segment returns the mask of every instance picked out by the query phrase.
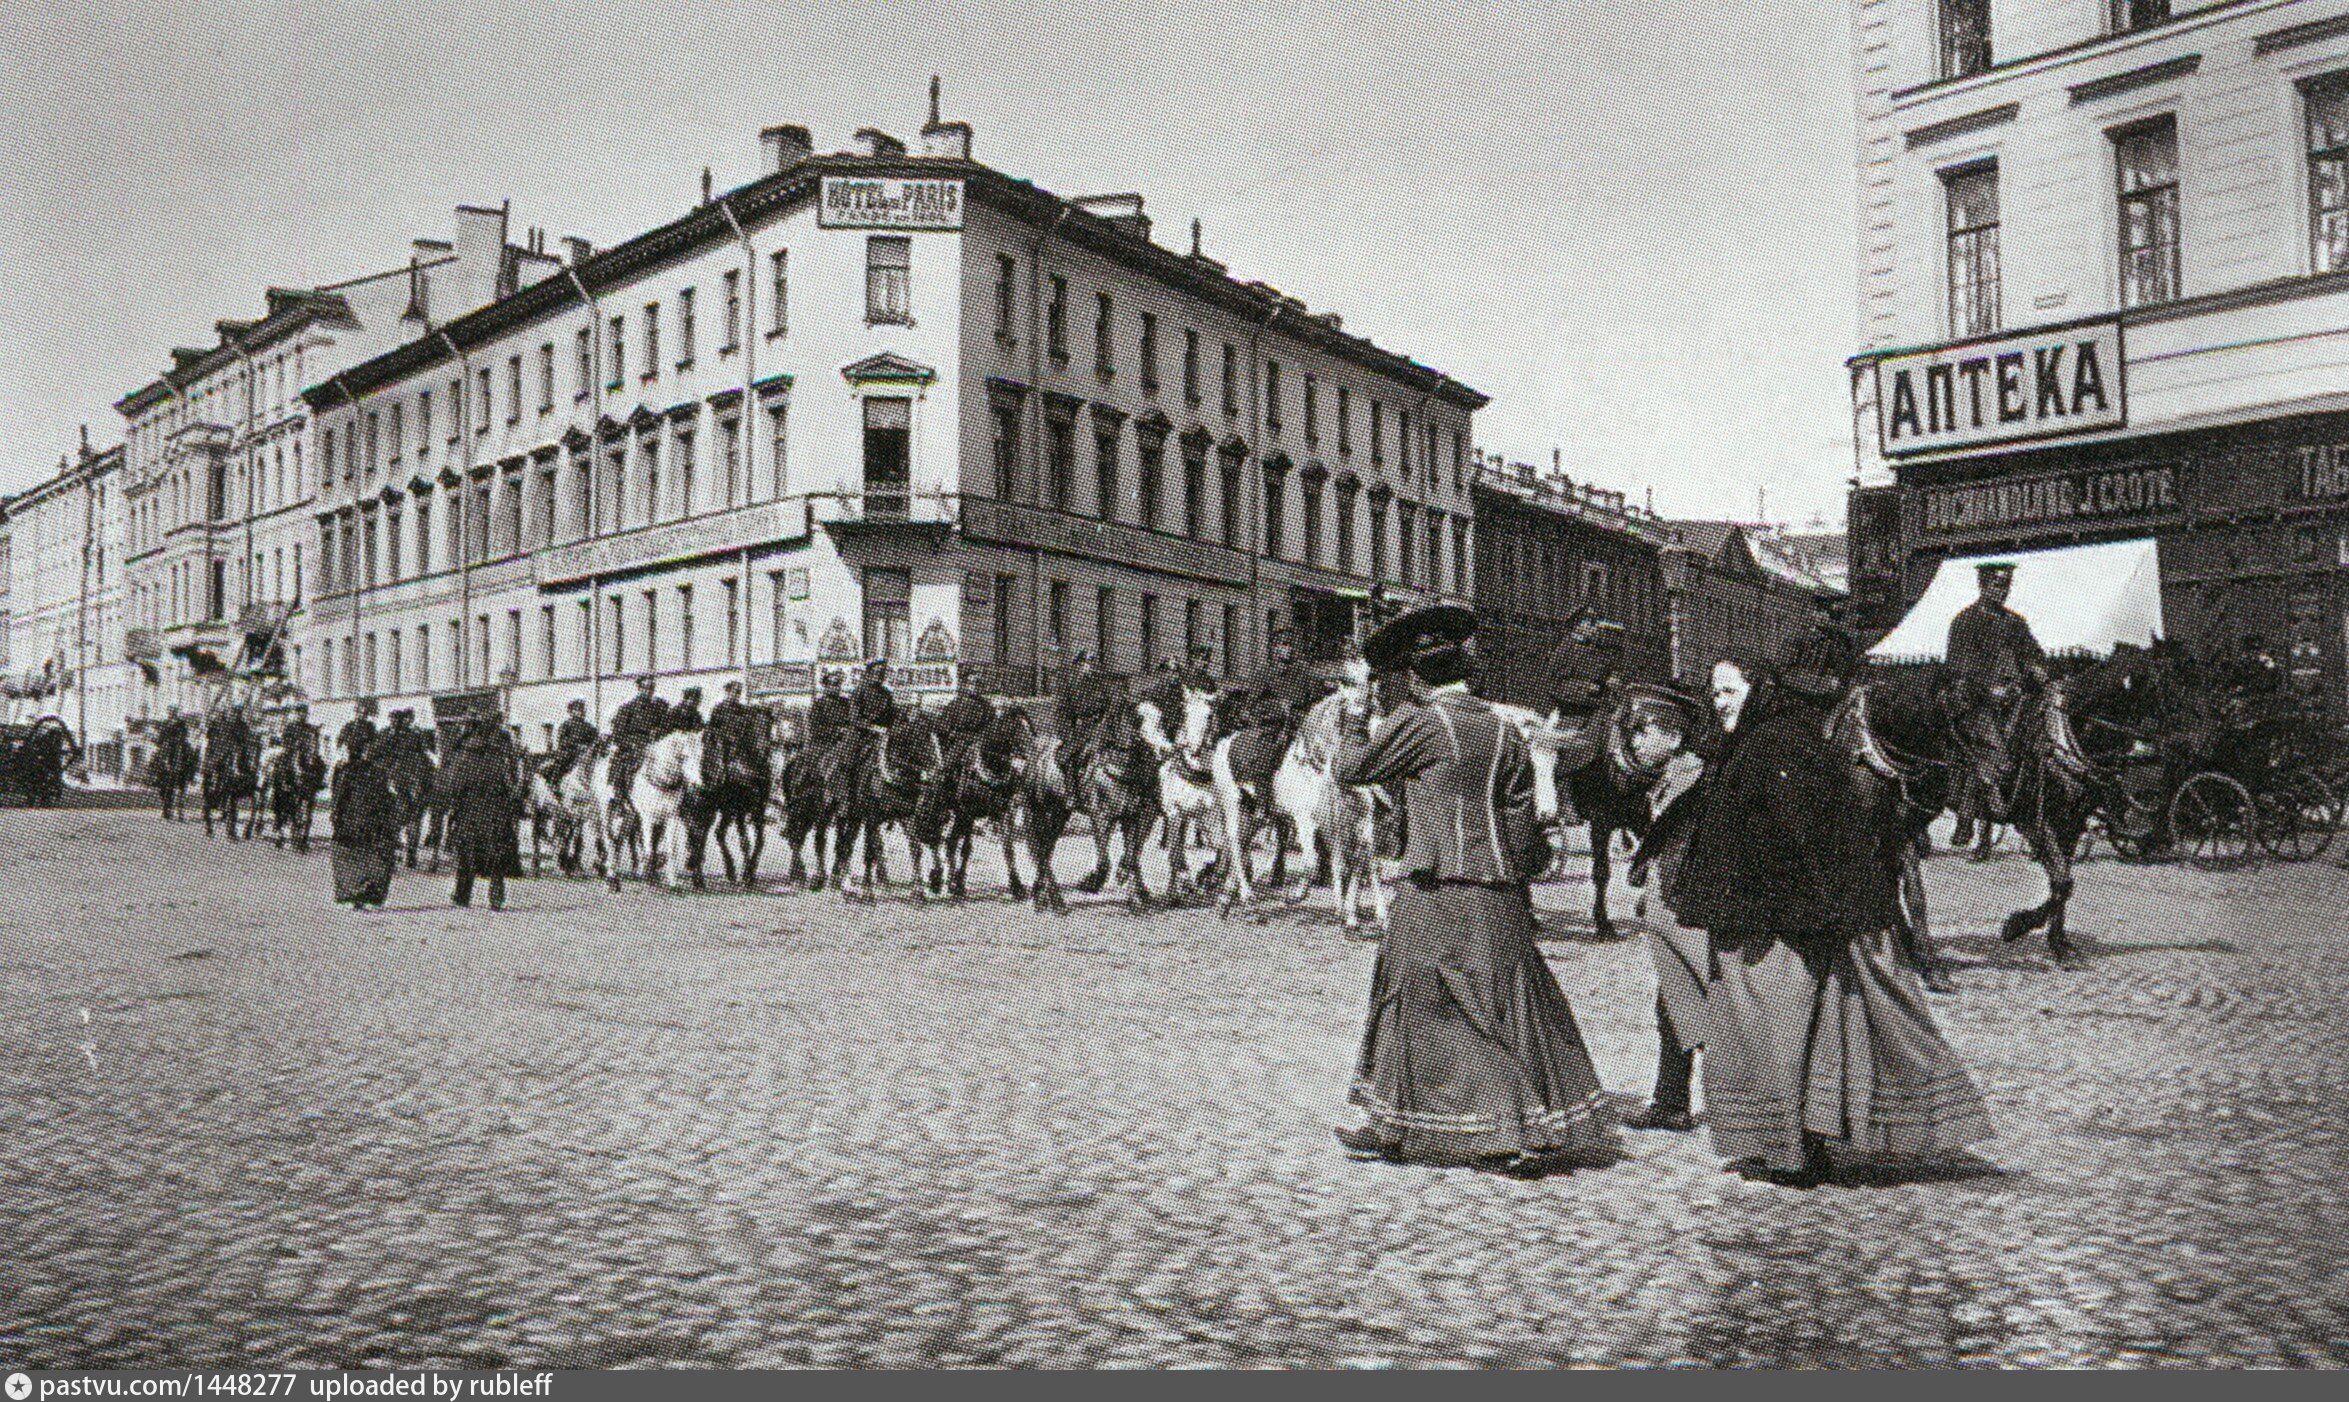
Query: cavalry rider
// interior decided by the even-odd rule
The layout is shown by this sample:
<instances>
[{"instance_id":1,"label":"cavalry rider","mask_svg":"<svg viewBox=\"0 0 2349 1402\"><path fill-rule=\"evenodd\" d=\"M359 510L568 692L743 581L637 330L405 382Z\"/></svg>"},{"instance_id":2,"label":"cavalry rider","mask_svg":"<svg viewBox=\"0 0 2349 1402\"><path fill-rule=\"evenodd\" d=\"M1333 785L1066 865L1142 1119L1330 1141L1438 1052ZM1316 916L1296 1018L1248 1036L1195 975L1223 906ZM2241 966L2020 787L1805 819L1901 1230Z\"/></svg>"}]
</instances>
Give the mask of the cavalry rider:
<instances>
[{"instance_id":1,"label":"cavalry rider","mask_svg":"<svg viewBox=\"0 0 2349 1402\"><path fill-rule=\"evenodd\" d=\"M575 698L568 703L566 717L557 730L553 752L547 771L548 782L559 785L577 764L582 756L593 751L600 742L601 736L587 715L587 702Z\"/></svg>"},{"instance_id":2,"label":"cavalry rider","mask_svg":"<svg viewBox=\"0 0 2349 1402\"><path fill-rule=\"evenodd\" d=\"M1199 691L1212 696L1217 688L1204 663L1195 662L1190 668L1178 668L1172 659L1163 659L1135 702L1134 711L1142 737L1161 760L1175 756L1187 716L1188 692ZM1194 656L1207 649L1194 648Z\"/></svg>"},{"instance_id":3,"label":"cavalry rider","mask_svg":"<svg viewBox=\"0 0 2349 1402\"><path fill-rule=\"evenodd\" d=\"M683 732L701 732L706 726L700 710L702 691L697 687L688 687L682 692L680 701L669 710L664 733Z\"/></svg>"},{"instance_id":4,"label":"cavalry rider","mask_svg":"<svg viewBox=\"0 0 2349 1402\"><path fill-rule=\"evenodd\" d=\"M255 755L254 739L243 702L238 702L210 720L207 726L207 755L215 764L224 761L241 765Z\"/></svg>"},{"instance_id":5,"label":"cavalry rider","mask_svg":"<svg viewBox=\"0 0 2349 1402\"><path fill-rule=\"evenodd\" d=\"M2044 652L2025 619L2006 607L2016 566L1995 560L1977 565L1978 599L1956 614L1949 625L1945 649L1950 709L1957 734L1972 763L1973 782L1959 786L1954 844L1962 847L1972 841L1977 820L1987 825L1991 817L1977 810L1983 797L2002 803L2012 765L2007 753L2007 726L2024 688L2045 682Z\"/></svg>"},{"instance_id":6,"label":"cavalry rider","mask_svg":"<svg viewBox=\"0 0 2349 1402\"><path fill-rule=\"evenodd\" d=\"M851 700L856 724L870 731L884 731L896 723L897 716L895 696L887 682L888 659L876 657L867 662Z\"/></svg>"},{"instance_id":7,"label":"cavalry rider","mask_svg":"<svg viewBox=\"0 0 2349 1402\"><path fill-rule=\"evenodd\" d=\"M309 720L308 706L297 703L282 729L281 740L287 752L305 766L316 764L320 757L320 732Z\"/></svg>"},{"instance_id":8,"label":"cavalry rider","mask_svg":"<svg viewBox=\"0 0 2349 1402\"><path fill-rule=\"evenodd\" d=\"M825 671L822 677L820 693L811 704L808 720L808 742L813 753L829 754L852 729L855 715L854 707L842 690L842 677L838 671Z\"/></svg>"},{"instance_id":9,"label":"cavalry rider","mask_svg":"<svg viewBox=\"0 0 2349 1402\"><path fill-rule=\"evenodd\" d=\"M1270 666L1251 681L1251 688L1259 698L1276 704L1282 714L1292 722L1319 701L1326 692L1320 677L1298 659L1293 629L1283 628L1274 633L1273 646L1274 660Z\"/></svg>"},{"instance_id":10,"label":"cavalry rider","mask_svg":"<svg viewBox=\"0 0 2349 1402\"><path fill-rule=\"evenodd\" d=\"M647 673L636 679L637 693L618 708L612 718L610 730L613 747L612 782L614 793L625 803L631 782L646 749L670 729L670 710L655 694L655 679Z\"/></svg>"},{"instance_id":11,"label":"cavalry rider","mask_svg":"<svg viewBox=\"0 0 2349 1402\"><path fill-rule=\"evenodd\" d=\"M1114 702L1112 683L1099 669L1090 653L1081 649L1074 654L1074 673L1063 682L1057 697L1063 740L1072 753L1083 747L1098 728Z\"/></svg>"},{"instance_id":12,"label":"cavalry rider","mask_svg":"<svg viewBox=\"0 0 2349 1402\"><path fill-rule=\"evenodd\" d=\"M723 698L710 712L706 728L705 753L705 774L723 775L735 764L749 769L766 753L766 714L741 702L742 684L739 680L730 680L723 684Z\"/></svg>"},{"instance_id":13,"label":"cavalry rider","mask_svg":"<svg viewBox=\"0 0 2349 1402\"><path fill-rule=\"evenodd\" d=\"M337 744L342 757L347 764L377 738L377 730L373 719L376 709L376 703L373 697L361 697L356 700L354 718L345 724L338 733Z\"/></svg>"},{"instance_id":14,"label":"cavalry rider","mask_svg":"<svg viewBox=\"0 0 2349 1402\"><path fill-rule=\"evenodd\" d=\"M168 707L166 717L159 726L156 746L158 756L175 756L185 752L190 742L188 721L176 704Z\"/></svg>"}]
</instances>

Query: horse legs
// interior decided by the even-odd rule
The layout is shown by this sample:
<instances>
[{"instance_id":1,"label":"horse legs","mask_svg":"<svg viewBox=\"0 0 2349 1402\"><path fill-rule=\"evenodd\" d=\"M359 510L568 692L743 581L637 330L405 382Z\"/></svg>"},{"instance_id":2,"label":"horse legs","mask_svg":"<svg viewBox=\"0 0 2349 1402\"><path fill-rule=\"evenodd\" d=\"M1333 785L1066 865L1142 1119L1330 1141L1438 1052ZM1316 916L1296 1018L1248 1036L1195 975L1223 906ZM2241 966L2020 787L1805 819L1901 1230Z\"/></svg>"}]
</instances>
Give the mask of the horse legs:
<instances>
[{"instance_id":1,"label":"horse legs","mask_svg":"<svg viewBox=\"0 0 2349 1402\"><path fill-rule=\"evenodd\" d=\"M2043 818L2024 828L2025 839L2035 860L2047 874L2050 896L2038 906L2011 914L2001 927L2002 940L2013 943L2041 927L2046 928L2049 949L2060 968L2078 968L2076 953L2070 943L2066 923L2068 902L2075 885L2071 872L2071 843L2062 839Z\"/></svg>"},{"instance_id":2,"label":"horse legs","mask_svg":"<svg viewBox=\"0 0 2349 1402\"><path fill-rule=\"evenodd\" d=\"M1018 868L1014 840L1014 812L1006 810L995 822L1001 846L1007 877L1008 892L1012 901L1024 900L1028 893ZM1039 872L1036 879L1040 888L1044 876ZM967 864L968 852L966 847L965 858Z\"/></svg>"},{"instance_id":3,"label":"horse legs","mask_svg":"<svg viewBox=\"0 0 2349 1402\"><path fill-rule=\"evenodd\" d=\"M1098 854L1096 867L1077 883L1077 889L1084 894L1094 894L1104 889L1111 876L1111 847L1119 821L1101 815L1096 804L1096 811L1089 819Z\"/></svg>"},{"instance_id":4,"label":"horse legs","mask_svg":"<svg viewBox=\"0 0 2349 1402\"><path fill-rule=\"evenodd\" d=\"M1138 913L1150 909L1152 898L1146 882L1142 860L1142 852L1148 838L1149 819L1147 814L1136 814L1124 819L1125 840L1123 846L1123 859L1130 881L1129 906Z\"/></svg>"},{"instance_id":5,"label":"horse legs","mask_svg":"<svg viewBox=\"0 0 2349 1402\"><path fill-rule=\"evenodd\" d=\"M758 880L758 869L763 853L766 837L766 807L762 804L740 822L747 825L749 846L743 862L742 884L747 889L756 889Z\"/></svg>"}]
</instances>

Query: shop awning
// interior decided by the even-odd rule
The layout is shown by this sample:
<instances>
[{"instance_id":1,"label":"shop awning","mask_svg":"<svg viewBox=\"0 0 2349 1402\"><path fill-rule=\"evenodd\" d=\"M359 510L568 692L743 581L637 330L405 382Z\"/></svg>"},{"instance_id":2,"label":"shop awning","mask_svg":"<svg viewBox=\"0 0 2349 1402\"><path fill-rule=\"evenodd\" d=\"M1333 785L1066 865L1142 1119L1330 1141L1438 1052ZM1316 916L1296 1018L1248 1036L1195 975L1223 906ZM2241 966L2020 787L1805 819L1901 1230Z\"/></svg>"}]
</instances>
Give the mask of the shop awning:
<instances>
[{"instance_id":1,"label":"shop awning","mask_svg":"<svg viewBox=\"0 0 2349 1402\"><path fill-rule=\"evenodd\" d=\"M1976 565L1994 561L2012 562L2016 568L2008 607L2025 619L2047 653L2108 653L2120 641L2146 646L2163 635L2163 622L2156 540L2146 539L1956 558L1943 561L1924 594L1890 633L1869 650L1871 657L1888 661L1923 661L1943 658L1950 619L1977 597Z\"/></svg>"}]
</instances>

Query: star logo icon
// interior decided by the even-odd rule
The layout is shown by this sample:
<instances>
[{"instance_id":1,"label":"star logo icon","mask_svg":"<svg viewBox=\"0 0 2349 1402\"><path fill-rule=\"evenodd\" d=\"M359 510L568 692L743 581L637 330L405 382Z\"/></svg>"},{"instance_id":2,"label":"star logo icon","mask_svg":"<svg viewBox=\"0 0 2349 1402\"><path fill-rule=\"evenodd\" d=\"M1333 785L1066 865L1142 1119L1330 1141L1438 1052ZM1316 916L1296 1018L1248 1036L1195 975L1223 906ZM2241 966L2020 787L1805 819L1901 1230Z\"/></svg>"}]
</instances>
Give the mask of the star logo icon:
<instances>
[{"instance_id":1,"label":"star logo icon","mask_svg":"<svg viewBox=\"0 0 2349 1402\"><path fill-rule=\"evenodd\" d=\"M6 1379L5 1390L7 1398L14 1402L23 1402L32 1394L33 1386L32 1381L28 1375L20 1371L11 1373Z\"/></svg>"}]
</instances>

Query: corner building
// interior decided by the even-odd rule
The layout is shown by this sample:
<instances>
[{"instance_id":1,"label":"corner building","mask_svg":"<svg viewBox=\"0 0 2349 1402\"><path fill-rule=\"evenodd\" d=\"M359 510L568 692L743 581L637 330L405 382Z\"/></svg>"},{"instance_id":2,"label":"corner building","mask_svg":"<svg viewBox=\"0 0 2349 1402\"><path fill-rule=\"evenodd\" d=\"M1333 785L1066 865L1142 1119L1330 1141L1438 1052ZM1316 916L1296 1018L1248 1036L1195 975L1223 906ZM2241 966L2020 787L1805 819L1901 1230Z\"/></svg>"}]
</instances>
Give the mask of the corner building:
<instances>
[{"instance_id":1,"label":"corner building","mask_svg":"<svg viewBox=\"0 0 2349 1402\"><path fill-rule=\"evenodd\" d=\"M2200 651L2232 651L2243 633L2263 634L2303 695L2344 719L2349 611L2349 231L2349 4L2339 0L2032 0L1861 0L1855 5L1860 114L1860 354L1850 363L1861 475L1850 513L1851 585L1863 621L1889 627L1946 558L2131 538L2156 540L2166 632Z\"/></svg>"},{"instance_id":2,"label":"corner building","mask_svg":"<svg viewBox=\"0 0 2349 1402\"><path fill-rule=\"evenodd\" d=\"M1036 695L1084 649L1128 675L1204 642L1227 672L1255 667L1272 627L1296 625L1310 653L1343 645L1374 582L1405 599L1467 599L1473 570L1466 443L1483 396L1205 258L1157 245L1139 195L1066 200L973 162L969 127L932 119L916 150L868 128L848 153L816 154L803 127L763 133L767 175L306 391L319 423L318 565L305 680L331 726L363 695L443 710L495 700L531 744L543 744L574 697L605 721L637 673L655 673L665 696L742 677L754 698L784 705L812 694L822 672L886 655L901 694L945 693L966 670L997 695Z\"/></svg>"}]
</instances>

